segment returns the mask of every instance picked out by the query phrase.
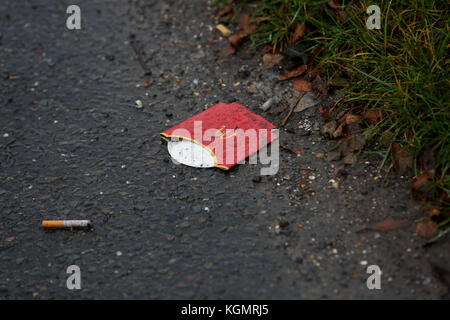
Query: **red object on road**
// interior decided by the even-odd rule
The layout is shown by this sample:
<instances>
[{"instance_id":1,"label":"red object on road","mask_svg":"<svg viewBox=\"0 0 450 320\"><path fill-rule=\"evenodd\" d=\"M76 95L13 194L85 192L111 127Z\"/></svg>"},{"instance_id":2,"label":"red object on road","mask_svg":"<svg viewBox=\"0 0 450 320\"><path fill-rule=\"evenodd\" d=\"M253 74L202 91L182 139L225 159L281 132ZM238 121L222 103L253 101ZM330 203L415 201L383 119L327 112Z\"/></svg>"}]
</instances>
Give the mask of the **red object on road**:
<instances>
[{"instance_id":1,"label":"red object on road","mask_svg":"<svg viewBox=\"0 0 450 320\"><path fill-rule=\"evenodd\" d=\"M276 127L260 116L257 115L241 105L237 103L226 104L220 103L196 115L161 133L162 137L169 138L171 142L179 138L184 145L177 148L169 145L169 151L174 159L185 164L197 167L218 167L227 170L256 152L277 138L279 137L270 130ZM197 161L195 158L199 153L203 153L203 158ZM189 140L193 148L187 146Z\"/></svg>"}]
</instances>

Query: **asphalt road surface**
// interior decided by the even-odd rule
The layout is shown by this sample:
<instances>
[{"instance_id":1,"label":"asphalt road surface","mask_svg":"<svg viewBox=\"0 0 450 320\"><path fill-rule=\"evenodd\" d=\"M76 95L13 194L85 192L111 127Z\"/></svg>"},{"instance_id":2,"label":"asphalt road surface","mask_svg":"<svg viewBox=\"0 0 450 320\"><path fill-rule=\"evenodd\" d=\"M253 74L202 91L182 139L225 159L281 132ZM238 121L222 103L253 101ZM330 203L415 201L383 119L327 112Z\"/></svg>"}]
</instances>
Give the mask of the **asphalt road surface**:
<instances>
[{"instance_id":1,"label":"asphalt road surface","mask_svg":"<svg viewBox=\"0 0 450 320\"><path fill-rule=\"evenodd\" d=\"M283 97L291 91L291 83L277 83L276 79L282 71L277 67L259 71L262 53L245 46L234 56L224 58L219 54L226 42L215 29L214 11L207 8L207 1L121 1L77 0L81 10L81 30L68 30L66 25L68 1L40 0L1 0L0 9L0 299L93 298L206 299L440 299L448 290L431 274L430 261L446 268L449 264L448 238L428 248L423 247L425 241L414 234L414 225L386 232L354 232L389 217L412 221L426 214L426 210L410 197L410 178L378 170L381 158L376 154L362 153L355 164L336 177L332 164L317 156L331 148L334 144L320 135L321 119L314 110L295 114L280 134L282 143L306 152L298 156L285 150L280 151L280 170L276 175L258 177L262 165L239 165L229 171L218 169L199 169L173 164L159 133L218 102L239 102L278 126L280 118L259 108L271 96ZM40 225L43 219L91 219L94 229L45 231ZM76 264L81 270L81 291L66 288L67 267ZM369 290L366 285L368 265L378 265L382 272L380 290ZM136 108L136 100L142 100L143 108Z\"/></svg>"}]
</instances>

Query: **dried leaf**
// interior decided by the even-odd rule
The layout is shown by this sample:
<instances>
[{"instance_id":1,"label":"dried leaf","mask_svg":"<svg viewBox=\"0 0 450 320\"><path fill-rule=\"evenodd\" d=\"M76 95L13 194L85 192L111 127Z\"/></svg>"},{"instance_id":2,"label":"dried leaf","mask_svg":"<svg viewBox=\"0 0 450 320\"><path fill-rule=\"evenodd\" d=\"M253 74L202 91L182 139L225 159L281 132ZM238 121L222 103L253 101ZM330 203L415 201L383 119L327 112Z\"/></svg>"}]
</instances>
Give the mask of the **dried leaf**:
<instances>
[{"instance_id":1,"label":"dried leaf","mask_svg":"<svg viewBox=\"0 0 450 320\"><path fill-rule=\"evenodd\" d=\"M250 18L248 15L244 15L240 21L239 23L239 27L241 31L241 36L244 37L248 36L249 35L257 29L258 25L259 24L255 22L253 23L248 23L250 22Z\"/></svg>"},{"instance_id":2,"label":"dried leaf","mask_svg":"<svg viewBox=\"0 0 450 320\"><path fill-rule=\"evenodd\" d=\"M375 109L367 112L364 116L364 117L367 121L373 125L376 125L380 120L381 115L380 114L379 110Z\"/></svg>"},{"instance_id":3,"label":"dried leaf","mask_svg":"<svg viewBox=\"0 0 450 320\"><path fill-rule=\"evenodd\" d=\"M295 43L299 41L307 32L307 28L306 24L297 23L294 34L291 40L291 43Z\"/></svg>"},{"instance_id":4,"label":"dried leaf","mask_svg":"<svg viewBox=\"0 0 450 320\"><path fill-rule=\"evenodd\" d=\"M413 157L404 149L397 143L393 142L391 151L395 162L396 167L400 174L404 174L406 173L408 169L413 169Z\"/></svg>"},{"instance_id":5,"label":"dried leaf","mask_svg":"<svg viewBox=\"0 0 450 320\"><path fill-rule=\"evenodd\" d=\"M216 16L219 18L223 17L232 13L233 11L233 7L232 3L229 3L228 5L221 9L217 11Z\"/></svg>"},{"instance_id":6,"label":"dried leaf","mask_svg":"<svg viewBox=\"0 0 450 320\"><path fill-rule=\"evenodd\" d=\"M329 0L328 3L328 4L332 9L336 10L337 15L342 19L345 19L346 17L346 13L339 9L342 7L333 0Z\"/></svg>"},{"instance_id":7,"label":"dried leaf","mask_svg":"<svg viewBox=\"0 0 450 320\"><path fill-rule=\"evenodd\" d=\"M251 34L258 26L258 24L256 23L249 24L250 18L247 14L241 20L239 24L239 27L241 31L235 34L231 35L231 31L228 37L228 39L232 46L236 49L238 48L241 42L241 40Z\"/></svg>"},{"instance_id":8,"label":"dried leaf","mask_svg":"<svg viewBox=\"0 0 450 320\"><path fill-rule=\"evenodd\" d=\"M325 160L329 162L332 161L339 160L340 158L340 152L336 150L328 152L325 158Z\"/></svg>"},{"instance_id":9,"label":"dried leaf","mask_svg":"<svg viewBox=\"0 0 450 320\"><path fill-rule=\"evenodd\" d=\"M329 119L330 117L329 110L322 107L324 106L320 105L319 104L318 110L319 108L319 112L320 112L322 117L326 119Z\"/></svg>"},{"instance_id":10,"label":"dried leaf","mask_svg":"<svg viewBox=\"0 0 450 320\"><path fill-rule=\"evenodd\" d=\"M297 77L304 73L307 69L307 65L302 64L297 68L283 75L278 78L278 81L282 81L287 80L292 78Z\"/></svg>"},{"instance_id":11,"label":"dried leaf","mask_svg":"<svg viewBox=\"0 0 450 320\"><path fill-rule=\"evenodd\" d=\"M433 176L429 173L425 173L425 174L420 175L414 183L413 182L412 189L414 191L419 191L425 187L430 181L432 177Z\"/></svg>"},{"instance_id":12,"label":"dried leaf","mask_svg":"<svg viewBox=\"0 0 450 320\"><path fill-rule=\"evenodd\" d=\"M312 90L312 86L311 83L303 79L295 79L293 83L293 85L294 89L300 92L308 92Z\"/></svg>"},{"instance_id":13,"label":"dried leaf","mask_svg":"<svg viewBox=\"0 0 450 320\"><path fill-rule=\"evenodd\" d=\"M429 215L430 217L434 216L438 216L440 213L440 209L436 208L431 208L429 211Z\"/></svg>"},{"instance_id":14,"label":"dried leaf","mask_svg":"<svg viewBox=\"0 0 450 320\"><path fill-rule=\"evenodd\" d=\"M236 49L238 48L242 38L240 33L239 33L231 35L228 39L230 44Z\"/></svg>"},{"instance_id":15,"label":"dried leaf","mask_svg":"<svg viewBox=\"0 0 450 320\"><path fill-rule=\"evenodd\" d=\"M238 26L240 30L243 30L248 27L250 19L250 16L248 15L244 15L240 20Z\"/></svg>"},{"instance_id":16,"label":"dried leaf","mask_svg":"<svg viewBox=\"0 0 450 320\"><path fill-rule=\"evenodd\" d=\"M353 123L358 122L360 121L362 117L360 115L356 115L351 113L347 113L345 118L344 123L347 125Z\"/></svg>"},{"instance_id":17,"label":"dried leaf","mask_svg":"<svg viewBox=\"0 0 450 320\"><path fill-rule=\"evenodd\" d=\"M365 144L365 140L364 136L360 135L354 135L345 139L340 145L338 149L340 151L341 155L345 157L347 155L356 151L362 150Z\"/></svg>"},{"instance_id":18,"label":"dried leaf","mask_svg":"<svg viewBox=\"0 0 450 320\"><path fill-rule=\"evenodd\" d=\"M436 224L435 222L431 220L427 220L427 221L418 222L415 232L420 236L424 238L429 239L433 237L433 236L437 234L437 229Z\"/></svg>"},{"instance_id":19,"label":"dried leaf","mask_svg":"<svg viewBox=\"0 0 450 320\"><path fill-rule=\"evenodd\" d=\"M329 0L327 4L332 8L334 9L338 9L338 5L333 1L335 0Z\"/></svg>"},{"instance_id":20,"label":"dried leaf","mask_svg":"<svg viewBox=\"0 0 450 320\"><path fill-rule=\"evenodd\" d=\"M345 164L351 165L357 162L357 157L354 153L350 153L346 155L345 156L343 160Z\"/></svg>"},{"instance_id":21,"label":"dried leaf","mask_svg":"<svg viewBox=\"0 0 450 320\"><path fill-rule=\"evenodd\" d=\"M337 165L336 166L334 170L333 173L335 176L346 176L348 173L344 170L345 168L345 164L343 163L341 163Z\"/></svg>"},{"instance_id":22,"label":"dried leaf","mask_svg":"<svg viewBox=\"0 0 450 320\"><path fill-rule=\"evenodd\" d=\"M272 67L280 63L283 59L284 58L283 55L277 54L265 54L263 57L263 69L267 69Z\"/></svg>"},{"instance_id":23,"label":"dried leaf","mask_svg":"<svg viewBox=\"0 0 450 320\"><path fill-rule=\"evenodd\" d=\"M229 43L221 50L220 55L222 56L226 56L233 55L236 51L236 49Z\"/></svg>"},{"instance_id":24,"label":"dried leaf","mask_svg":"<svg viewBox=\"0 0 450 320\"><path fill-rule=\"evenodd\" d=\"M426 197L425 196L428 191L433 187L432 176L431 172L426 172L418 177L411 187L411 191L414 196L421 201L426 201Z\"/></svg>"},{"instance_id":25,"label":"dried leaf","mask_svg":"<svg viewBox=\"0 0 450 320\"><path fill-rule=\"evenodd\" d=\"M337 138L341 136L342 136L343 132L343 125L341 124L333 133L333 135L332 133L333 138Z\"/></svg>"},{"instance_id":26,"label":"dried leaf","mask_svg":"<svg viewBox=\"0 0 450 320\"><path fill-rule=\"evenodd\" d=\"M330 120L332 121L328 122L322 126L321 130L321 134L327 137L333 137L333 134L336 130L336 121L334 120Z\"/></svg>"}]
</instances>

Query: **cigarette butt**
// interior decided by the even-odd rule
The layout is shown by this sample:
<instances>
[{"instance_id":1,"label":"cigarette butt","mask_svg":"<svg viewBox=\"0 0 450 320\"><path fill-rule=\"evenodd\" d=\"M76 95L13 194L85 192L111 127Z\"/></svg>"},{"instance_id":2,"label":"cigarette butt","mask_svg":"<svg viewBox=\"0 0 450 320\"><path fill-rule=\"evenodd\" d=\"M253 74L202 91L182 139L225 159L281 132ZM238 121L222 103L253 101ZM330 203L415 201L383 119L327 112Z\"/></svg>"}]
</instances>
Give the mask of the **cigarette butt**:
<instances>
[{"instance_id":1,"label":"cigarette butt","mask_svg":"<svg viewBox=\"0 0 450 320\"><path fill-rule=\"evenodd\" d=\"M91 225L91 221L89 220L46 220L42 221L42 227L45 228L63 228L82 227L87 227Z\"/></svg>"}]
</instances>

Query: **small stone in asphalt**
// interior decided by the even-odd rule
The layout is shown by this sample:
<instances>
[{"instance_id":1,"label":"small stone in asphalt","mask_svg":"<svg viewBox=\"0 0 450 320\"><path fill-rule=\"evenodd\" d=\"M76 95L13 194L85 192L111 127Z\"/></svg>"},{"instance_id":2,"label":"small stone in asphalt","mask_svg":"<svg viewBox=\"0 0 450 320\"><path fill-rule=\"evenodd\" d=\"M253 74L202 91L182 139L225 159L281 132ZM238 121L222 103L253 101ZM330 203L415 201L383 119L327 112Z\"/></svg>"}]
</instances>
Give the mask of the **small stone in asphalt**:
<instances>
[{"instance_id":1,"label":"small stone in asphalt","mask_svg":"<svg viewBox=\"0 0 450 320\"><path fill-rule=\"evenodd\" d=\"M261 181L261 176L256 176L252 178L252 181L256 183L262 182Z\"/></svg>"}]
</instances>

